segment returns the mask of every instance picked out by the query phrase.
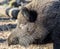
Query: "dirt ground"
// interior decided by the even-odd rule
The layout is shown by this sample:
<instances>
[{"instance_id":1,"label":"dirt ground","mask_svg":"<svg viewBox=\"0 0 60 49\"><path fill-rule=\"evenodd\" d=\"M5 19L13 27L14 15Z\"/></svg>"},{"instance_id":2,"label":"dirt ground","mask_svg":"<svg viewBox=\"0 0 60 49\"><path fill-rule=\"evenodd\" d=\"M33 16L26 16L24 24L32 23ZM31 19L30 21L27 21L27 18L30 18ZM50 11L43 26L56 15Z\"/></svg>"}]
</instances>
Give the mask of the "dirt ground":
<instances>
[{"instance_id":1,"label":"dirt ground","mask_svg":"<svg viewBox=\"0 0 60 49\"><path fill-rule=\"evenodd\" d=\"M8 30L7 29L5 30L3 28L5 28L5 26L7 26L8 24L16 24L16 22L15 21L5 21L6 20L2 21L0 20L0 49L53 49L53 44L52 43L46 44L45 45L34 45L33 44L27 47L24 47L19 45L11 45L11 46L8 46L8 45L6 41L8 37L11 34L12 26L8 26L9 28ZM1 26L3 25L4 27ZM3 30L1 30L2 28ZM6 25L4 26L4 25ZM13 29L15 29L13 28Z\"/></svg>"}]
</instances>

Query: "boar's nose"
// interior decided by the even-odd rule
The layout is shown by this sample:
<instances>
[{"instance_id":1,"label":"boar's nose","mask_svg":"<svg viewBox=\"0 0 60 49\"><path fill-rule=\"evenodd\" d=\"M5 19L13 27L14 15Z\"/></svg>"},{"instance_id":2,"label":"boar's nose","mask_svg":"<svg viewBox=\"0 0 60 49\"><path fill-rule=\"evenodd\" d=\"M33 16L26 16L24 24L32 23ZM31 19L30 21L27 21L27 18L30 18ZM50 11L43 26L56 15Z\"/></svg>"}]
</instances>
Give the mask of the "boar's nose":
<instances>
[{"instance_id":1,"label":"boar's nose","mask_svg":"<svg viewBox=\"0 0 60 49\"><path fill-rule=\"evenodd\" d=\"M19 42L18 37L13 38L10 42L10 40L8 40L8 46L13 45L19 44Z\"/></svg>"}]
</instances>

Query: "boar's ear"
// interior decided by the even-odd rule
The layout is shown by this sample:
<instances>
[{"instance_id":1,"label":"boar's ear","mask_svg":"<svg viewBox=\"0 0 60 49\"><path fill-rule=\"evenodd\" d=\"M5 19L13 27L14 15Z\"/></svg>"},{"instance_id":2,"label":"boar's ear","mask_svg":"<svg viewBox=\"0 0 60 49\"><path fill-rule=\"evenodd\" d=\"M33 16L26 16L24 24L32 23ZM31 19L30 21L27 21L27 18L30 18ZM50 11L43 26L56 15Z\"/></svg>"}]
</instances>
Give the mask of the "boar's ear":
<instances>
[{"instance_id":1,"label":"boar's ear","mask_svg":"<svg viewBox=\"0 0 60 49\"><path fill-rule=\"evenodd\" d=\"M30 14L29 15L29 11L26 7L22 7L20 11L24 18L27 18L25 19L29 20Z\"/></svg>"},{"instance_id":2,"label":"boar's ear","mask_svg":"<svg viewBox=\"0 0 60 49\"><path fill-rule=\"evenodd\" d=\"M24 6L21 10L22 15L30 22L35 22L37 17L37 12L33 10L29 10L25 7Z\"/></svg>"}]
</instances>

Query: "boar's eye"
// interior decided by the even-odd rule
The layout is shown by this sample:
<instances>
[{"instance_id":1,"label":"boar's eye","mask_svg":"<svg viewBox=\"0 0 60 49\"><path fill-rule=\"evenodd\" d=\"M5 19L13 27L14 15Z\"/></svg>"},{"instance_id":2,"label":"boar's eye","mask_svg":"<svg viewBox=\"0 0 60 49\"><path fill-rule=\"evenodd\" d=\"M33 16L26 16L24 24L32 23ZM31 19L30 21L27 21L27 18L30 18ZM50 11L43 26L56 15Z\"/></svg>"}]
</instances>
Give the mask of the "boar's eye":
<instances>
[{"instance_id":1,"label":"boar's eye","mask_svg":"<svg viewBox=\"0 0 60 49\"><path fill-rule=\"evenodd\" d=\"M37 12L33 10L29 10L25 7L24 6L21 10L22 15L30 22L35 22L37 18Z\"/></svg>"},{"instance_id":2,"label":"boar's eye","mask_svg":"<svg viewBox=\"0 0 60 49\"><path fill-rule=\"evenodd\" d=\"M35 22L37 18L37 12L33 10L30 10L29 15L30 13L29 20L31 22Z\"/></svg>"}]
</instances>

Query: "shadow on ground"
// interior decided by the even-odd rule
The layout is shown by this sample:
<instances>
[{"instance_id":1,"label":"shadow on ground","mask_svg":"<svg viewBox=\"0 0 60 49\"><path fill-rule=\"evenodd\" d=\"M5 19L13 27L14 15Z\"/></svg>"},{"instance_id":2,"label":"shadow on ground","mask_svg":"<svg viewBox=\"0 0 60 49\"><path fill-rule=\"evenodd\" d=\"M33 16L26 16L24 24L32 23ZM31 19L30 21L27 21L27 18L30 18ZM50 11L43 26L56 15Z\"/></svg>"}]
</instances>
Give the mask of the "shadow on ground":
<instances>
[{"instance_id":1,"label":"shadow on ground","mask_svg":"<svg viewBox=\"0 0 60 49\"><path fill-rule=\"evenodd\" d=\"M6 31L16 28L16 24L9 24L5 25L0 25L0 31Z\"/></svg>"},{"instance_id":2,"label":"shadow on ground","mask_svg":"<svg viewBox=\"0 0 60 49\"><path fill-rule=\"evenodd\" d=\"M6 31L16 28L16 24L3 24L5 25L0 25L0 31ZM0 22L3 21L2 23L4 23L5 19L7 21L10 21L11 20L9 19L14 20L16 19L6 18L0 18ZM7 22L7 23L8 23L9 22Z\"/></svg>"},{"instance_id":3,"label":"shadow on ground","mask_svg":"<svg viewBox=\"0 0 60 49\"><path fill-rule=\"evenodd\" d=\"M0 43L2 43L6 41L6 39L4 39L0 38Z\"/></svg>"}]
</instances>

